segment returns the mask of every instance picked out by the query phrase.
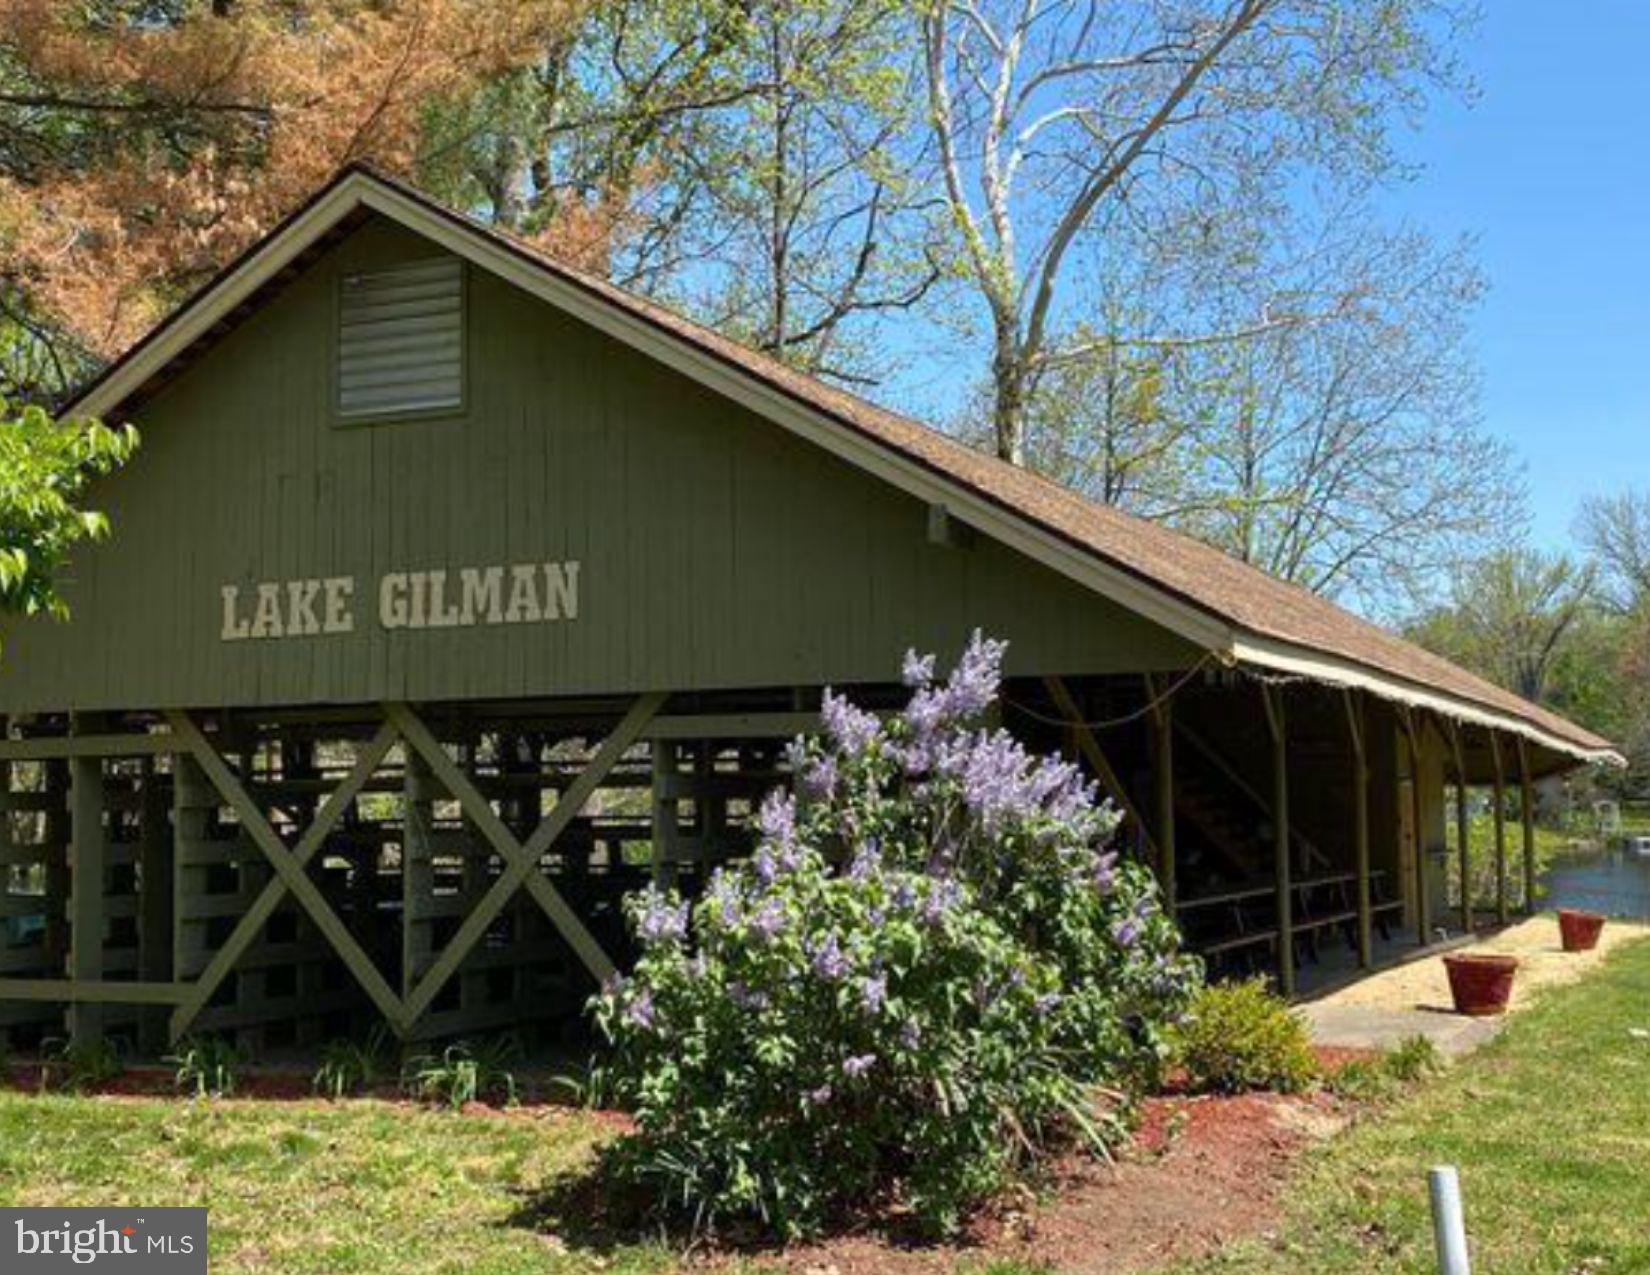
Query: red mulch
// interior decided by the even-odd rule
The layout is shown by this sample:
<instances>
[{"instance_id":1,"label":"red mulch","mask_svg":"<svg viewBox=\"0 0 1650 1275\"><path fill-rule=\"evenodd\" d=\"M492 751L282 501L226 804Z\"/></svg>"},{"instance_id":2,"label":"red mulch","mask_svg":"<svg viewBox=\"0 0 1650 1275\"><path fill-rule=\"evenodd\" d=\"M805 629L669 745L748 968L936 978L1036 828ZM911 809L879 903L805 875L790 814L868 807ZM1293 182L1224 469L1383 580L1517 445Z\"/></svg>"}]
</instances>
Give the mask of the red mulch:
<instances>
[{"instance_id":1,"label":"red mulch","mask_svg":"<svg viewBox=\"0 0 1650 1275\"><path fill-rule=\"evenodd\" d=\"M797 1275L927 1275L954 1272L960 1259L1014 1258L1033 1264L1047 1264L1071 1275L1119 1275L1168 1261L1206 1254L1233 1240L1265 1233L1278 1218L1282 1187L1300 1151L1343 1126L1347 1117L1340 1104L1324 1095L1293 1097L1258 1094L1233 1097L1162 1097L1147 1101L1134 1142L1114 1165L1075 1156L1061 1165L1038 1198L1000 1207L979 1218L961 1241L945 1245L911 1245L886 1228L836 1237L772 1256ZM710 1265L725 1265L725 1256L713 1252L702 1259Z\"/></svg>"}]
</instances>

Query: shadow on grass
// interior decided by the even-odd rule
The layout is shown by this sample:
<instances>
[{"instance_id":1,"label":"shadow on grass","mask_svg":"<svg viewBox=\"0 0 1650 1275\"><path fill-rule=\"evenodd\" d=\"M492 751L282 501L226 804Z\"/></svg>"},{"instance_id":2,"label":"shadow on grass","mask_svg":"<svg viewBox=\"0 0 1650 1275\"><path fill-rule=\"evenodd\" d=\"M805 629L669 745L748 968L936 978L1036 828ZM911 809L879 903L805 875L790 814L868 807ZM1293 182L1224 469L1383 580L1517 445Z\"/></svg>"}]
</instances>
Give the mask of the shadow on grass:
<instances>
[{"instance_id":1,"label":"shadow on grass","mask_svg":"<svg viewBox=\"0 0 1650 1275\"><path fill-rule=\"evenodd\" d=\"M594 1165L556 1177L536 1191L520 1191L517 1205L503 1224L558 1238L572 1252L605 1259L642 1245L655 1244L679 1252L697 1250L750 1259L775 1255L790 1247L753 1220L721 1221L713 1228L697 1226L690 1210L669 1208L669 1201L620 1177L606 1161L598 1160ZM968 1233L943 1239L923 1227L910 1212L887 1200L834 1221L801 1245L814 1248L857 1236L892 1249L909 1251L969 1249L978 1244Z\"/></svg>"}]
</instances>

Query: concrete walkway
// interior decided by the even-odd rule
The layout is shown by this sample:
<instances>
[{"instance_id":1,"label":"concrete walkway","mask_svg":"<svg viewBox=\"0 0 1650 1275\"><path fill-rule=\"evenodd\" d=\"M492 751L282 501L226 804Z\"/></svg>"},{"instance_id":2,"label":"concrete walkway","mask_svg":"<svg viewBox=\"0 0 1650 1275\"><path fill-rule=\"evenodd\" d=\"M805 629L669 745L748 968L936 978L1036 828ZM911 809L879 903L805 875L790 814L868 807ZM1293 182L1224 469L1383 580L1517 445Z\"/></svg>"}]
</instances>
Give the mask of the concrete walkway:
<instances>
[{"instance_id":1,"label":"concrete walkway","mask_svg":"<svg viewBox=\"0 0 1650 1275\"><path fill-rule=\"evenodd\" d=\"M1328 1047L1382 1050L1416 1034L1428 1037L1446 1057L1455 1058L1493 1038L1506 1019L1470 1019L1454 1014L1442 955L1434 955L1370 975L1301 1008L1315 1042ZM1650 936L1650 926L1611 920L1606 926L1596 951L1571 955L1562 951L1556 916L1543 915L1530 918L1467 946L1456 948L1456 952L1512 954L1521 960L1510 1011L1517 1013L1544 989L1575 981L1592 969L1616 946Z\"/></svg>"}]
</instances>

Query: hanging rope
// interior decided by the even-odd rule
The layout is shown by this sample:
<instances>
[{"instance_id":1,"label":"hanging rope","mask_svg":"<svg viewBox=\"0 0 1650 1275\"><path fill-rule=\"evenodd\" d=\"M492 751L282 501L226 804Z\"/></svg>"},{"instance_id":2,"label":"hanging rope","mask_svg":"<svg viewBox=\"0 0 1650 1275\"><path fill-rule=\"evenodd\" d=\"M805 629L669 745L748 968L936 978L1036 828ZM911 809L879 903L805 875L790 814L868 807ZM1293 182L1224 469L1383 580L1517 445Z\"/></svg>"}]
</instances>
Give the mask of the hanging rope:
<instances>
[{"instance_id":1,"label":"hanging rope","mask_svg":"<svg viewBox=\"0 0 1650 1275\"><path fill-rule=\"evenodd\" d=\"M1059 727L1082 727L1092 731L1104 730L1129 724L1157 710L1168 701L1215 659L1214 653L1207 653L1164 691L1150 699L1138 709L1124 716L1101 721L1089 721L1048 715L1017 700L1005 696L1005 701L1011 708L1047 725Z\"/></svg>"}]
</instances>

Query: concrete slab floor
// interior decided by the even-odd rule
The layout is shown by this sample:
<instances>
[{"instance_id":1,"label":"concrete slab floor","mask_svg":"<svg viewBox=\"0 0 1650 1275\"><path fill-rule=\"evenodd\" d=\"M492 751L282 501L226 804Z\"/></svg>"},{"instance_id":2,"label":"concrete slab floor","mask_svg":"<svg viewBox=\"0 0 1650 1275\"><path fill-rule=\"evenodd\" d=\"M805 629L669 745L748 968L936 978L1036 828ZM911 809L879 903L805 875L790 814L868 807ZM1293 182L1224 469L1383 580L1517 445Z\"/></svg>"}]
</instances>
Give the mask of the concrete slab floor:
<instances>
[{"instance_id":1,"label":"concrete slab floor","mask_svg":"<svg viewBox=\"0 0 1650 1275\"><path fill-rule=\"evenodd\" d=\"M1506 1019L1471 1019L1454 1013L1441 954L1374 973L1301 1008L1315 1043L1338 1048L1384 1049L1414 1035L1428 1036L1446 1057L1457 1058L1495 1036ZM1614 921L1607 923L1598 948L1591 953L1563 953L1555 915L1537 915L1455 951L1512 954L1520 959L1510 1013L1525 1008L1539 991L1580 979L1618 945L1650 937L1650 926Z\"/></svg>"}]
</instances>

